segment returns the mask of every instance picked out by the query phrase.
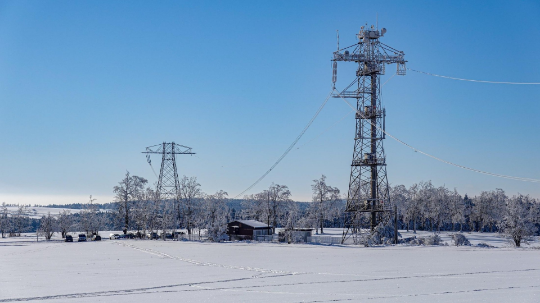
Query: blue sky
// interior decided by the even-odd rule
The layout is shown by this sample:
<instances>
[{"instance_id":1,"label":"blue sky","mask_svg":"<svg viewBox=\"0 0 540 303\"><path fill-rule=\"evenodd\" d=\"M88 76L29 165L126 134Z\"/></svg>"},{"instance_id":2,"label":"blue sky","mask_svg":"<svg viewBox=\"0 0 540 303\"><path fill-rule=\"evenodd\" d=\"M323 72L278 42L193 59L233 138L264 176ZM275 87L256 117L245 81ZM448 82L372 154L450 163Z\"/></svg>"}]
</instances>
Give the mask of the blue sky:
<instances>
[{"instance_id":1,"label":"blue sky","mask_svg":"<svg viewBox=\"0 0 540 303\"><path fill-rule=\"evenodd\" d=\"M113 187L127 171L157 181L142 152L148 146L171 141L192 147L197 156L178 156L179 175L196 176L206 193L223 189L235 197L264 173L303 129L331 89L331 56L336 47L336 29L340 32L341 46L353 44L360 26L377 22L389 31L381 41L404 52L410 68L455 77L497 81L540 82L540 3L536 1L390 1L386 2L362 1L143 1L90 2L1 1L0 8L0 142L2 149L0 164L0 203L83 203L91 193L102 203L111 201ZM393 77L382 90L387 113L386 131L421 150L453 162L490 172L539 179L540 86L501 85L453 81L410 72L405 77ZM340 121L350 110L341 100L332 99L293 151L250 194L266 189L272 182L288 185L295 200L310 201L312 180L326 174L328 183L347 192L354 135L354 114ZM385 143L390 184L407 184L428 180L471 195L501 187L511 195L519 192L540 198L540 185L503 179L476 174L437 162L388 139ZM339 65L341 85L354 79L354 68ZM160 160L156 156L152 161L157 170ZM381 80L385 81L393 74L389 71Z\"/></svg>"}]
</instances>

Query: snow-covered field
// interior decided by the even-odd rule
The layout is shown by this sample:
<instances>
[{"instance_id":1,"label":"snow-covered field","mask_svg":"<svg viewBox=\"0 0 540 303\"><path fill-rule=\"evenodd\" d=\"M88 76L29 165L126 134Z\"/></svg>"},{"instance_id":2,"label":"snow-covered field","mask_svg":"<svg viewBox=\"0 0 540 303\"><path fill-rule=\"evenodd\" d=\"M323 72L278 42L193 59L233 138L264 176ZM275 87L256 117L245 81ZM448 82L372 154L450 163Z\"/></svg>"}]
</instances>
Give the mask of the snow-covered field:
<instances>
[{"instance_id":1,"label":"snow-covered field","mask_svg":"<svg viewBox=\"0 0 540 303\"><path fill-rule=\"evenodd\" d=\"M526 245L520 249L512 248L496 234L465 234L474 245L483 241L497 248L439 246L389 246L385 247L331 246L303 244L253 243L213 243L136 240L107 240L108 233L103 233L104 240L100 242L65 243L60 241L35 241L35 236L0 239L0 302L50 301L55 302L336 302L344 301L397 302L540 302L540 250ZM443 240L449 241L448 235L442 234ZM536 240L533 247L539 247Z\"/></svg>"},{"instance_id":2,"label":"snow-covered field","mask_svg":"<svg viewBox=\"0 0 540 303\"><path fill-rule=\"evenodd\" d=\"M80 209L57 208L48 207L27 207L27 214L28 214L30 218L38 219L45 215L50 214L55 216L59 214L63 211L65 210L69 210L72 214L80 212ZM19 207L15 206L9 206L7 207L6 207L10 213L16 213Z\"/></svg>"}]
</instances>

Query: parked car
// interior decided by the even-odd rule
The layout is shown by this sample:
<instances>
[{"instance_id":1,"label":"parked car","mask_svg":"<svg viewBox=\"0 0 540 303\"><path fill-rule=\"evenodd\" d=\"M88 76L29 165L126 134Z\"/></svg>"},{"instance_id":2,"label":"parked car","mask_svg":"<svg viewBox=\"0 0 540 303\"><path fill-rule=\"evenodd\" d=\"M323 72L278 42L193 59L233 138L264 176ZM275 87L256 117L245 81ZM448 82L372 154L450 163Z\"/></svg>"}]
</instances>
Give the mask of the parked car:
<instances>
[{"instance_id":1,"label":"parked car","mask_svg":"<svg viewBox=\"0 0 540 303\"><path fill-rule=\"evenodd\" d=\"M88 241L87 240L87 238L85 234L79 234L78 237L78 242Z\"/></svg>"},{"instance_id":2,"label":"parked car","mask_svg":"<svg viewBox=\"0 0 540 303\"><path fill-rule=\"evenodd\" d=\"M91 240L94 241L101 241L101 236L97 235L94 235Z\"/></svg>"},{"instance_id":3,"label":"parked car","mask_svg":"<svg viewBox=\"0 0 540 303\"><path fill-rule=\"evenodd\" d=\"M73 237L70 235L66 235L65 238L65 242L73 242Z\"/></svg>"},{"instance_id":4,"label":"parked car","mask_svg":"<svg viewBox=\"0 0 540 303\"><path fill-rule=\"evenodd\" d=\"M118 239L120 236L120 234L110 234L110 237L108 237L112 240Z\"/></svg>"}]
</instances>

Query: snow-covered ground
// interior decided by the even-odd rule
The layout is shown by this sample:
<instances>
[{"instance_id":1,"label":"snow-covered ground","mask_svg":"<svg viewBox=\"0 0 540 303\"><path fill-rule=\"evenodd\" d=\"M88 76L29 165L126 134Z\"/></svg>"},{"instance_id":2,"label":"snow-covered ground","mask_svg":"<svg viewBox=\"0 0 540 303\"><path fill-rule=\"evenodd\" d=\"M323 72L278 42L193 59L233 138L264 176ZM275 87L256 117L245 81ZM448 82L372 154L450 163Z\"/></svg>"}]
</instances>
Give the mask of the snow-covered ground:
<instances>
[{"instance_id":1,"label":"snow-covered ground","mask_svg":"<svg viewBox=\"0 0 540 303\"><path fill-rule=\"evenodd\" d=\"M65 243L58 240L35 242L35 234L27 237L0 239L0 302L50 301L55 302L330 302L351 301L388 302L540 302L540 250L526 245L520 249L510 247L505 240L494 234L465 234L473 244L484 242L497 248L441 246L393 246L364 248L356 246L262 243L206 243L181 241L107 240L108 233L102 233L105 239L100 242ZM339 235L339 230L327 230L329 234ZM443 240L449 242L448 235L442 234ZM417 236L430 234L419 232ZM533 247L539 247L536 239Z\"/></svg>"}]
</instances>

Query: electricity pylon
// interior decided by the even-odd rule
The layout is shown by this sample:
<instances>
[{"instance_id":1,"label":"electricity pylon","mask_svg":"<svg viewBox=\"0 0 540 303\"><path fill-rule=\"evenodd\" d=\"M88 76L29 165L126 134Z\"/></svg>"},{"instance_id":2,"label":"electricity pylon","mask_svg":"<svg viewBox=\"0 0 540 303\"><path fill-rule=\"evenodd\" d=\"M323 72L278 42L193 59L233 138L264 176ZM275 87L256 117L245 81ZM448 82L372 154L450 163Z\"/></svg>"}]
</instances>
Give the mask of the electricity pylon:
<instances>
[{"instance_id":1,"label":"electricity pylon","mask_svg":"<svg viewBox=\"0 0 540 303\"><path fill-rule=\"evenodd\" d=\"M180 188L177 170L176 159L175 155L180 154L194 154L189 147L173 143L164 143L148 147L144 153L147 154L147 160L151 166L150 154L161 154L162 158L161 167L156 190L157 198L158 201L164 201L171 200L177 203L180 191Z\"/></svg>"}]
</instances>

